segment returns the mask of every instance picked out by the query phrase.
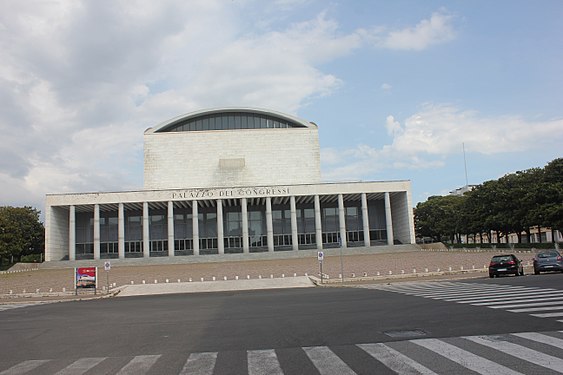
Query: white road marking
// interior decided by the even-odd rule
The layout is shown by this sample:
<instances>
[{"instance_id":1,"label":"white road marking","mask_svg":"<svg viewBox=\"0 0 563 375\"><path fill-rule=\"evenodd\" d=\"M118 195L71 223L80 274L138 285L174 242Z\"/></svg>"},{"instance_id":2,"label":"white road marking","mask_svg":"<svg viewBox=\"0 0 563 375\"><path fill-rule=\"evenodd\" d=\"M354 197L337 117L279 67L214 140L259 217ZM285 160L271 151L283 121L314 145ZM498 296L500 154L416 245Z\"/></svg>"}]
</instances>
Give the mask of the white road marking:
<instances>
[{"instance_id":1,"label":"white road marking","mask_svg":"<svg viewBox=\"0 0 563 375\"><path fill-rule=\"evenodd\" d=\"M119 375L138 375L145 374L154 364L158 359L161 355L143 355L135 357L116 374Z\"/></svg>"},{"instance_id":2,"label":"white road marking","mask_svg":"<svg viewBox=\"0 0 563 375\"><path fill-rule=\"evenodd\" d=\"M358 344L357 346L362 349L377 360L398 374L405 375L436 375L436 373L410 358L405 355L386 345L378 343L373 344Z\"/></svg>"},{"instance_id":3,"label":"white road marking","mask_svg":"<svg viewBox=\"0 0 563 375\"><path fill-rule=\"evenodd\" d=\"M523 308L519 309L515 309L507 310L507 311L516 313L529 312L548 311L559 310L563 310L563 305L555 305L557 306L541 307Z\"/></svg>"},{"instance_id":4,"label":"white road marking","mask_svg":"<svg viewBox=\"0 0 563 375\"><path fill-rule=\"evenodd\" d=\"M532 363L544 367L560 372L563 372L563 359L548 355L538 351L527 348L526 347L509 342L500 340L494 340L486 336L470 336L465 338L481 345L486 346Z\"/></svg>"},{"instance_id":5,"label":"white road marking","mask_svg":"<svg viewBox=\"0 0 563 375\"><path fill-rule=\"evenodd\" d=\"M179 375L203 375L212 374L214 369L218 353L216 352L205 352L201 353L191 353L186 362Z\"/></svg>"},{"instance_id":6,"label":"white road marking","mask_svg":"<svg viewBox=\"0 0 563 375\"><path fill-rule=\"evenodd\" d=\"M319 347L305 347L303 349L321 375L356 375L356 373L349 368L347 364L343 361L333 352L327 346L321 346Z\"/></svg>"},{"instance_id":7,"label":"white road marking","mask_svg":"<svg viewBox=\"0 0 563 375\"><path fill-rule=\"evenodd\" d=\"M527 332L525 333L514 333L511 335L515 336L520 337L538 342L556 347L563 350L563 339L556 338L554 337L539 333L531 332Z\"/></svg>"},{"instance_id":8,"label":"white road marking","mask_svg":"<svg viewBox=\"0 0 563 375\"><path fill-rule=\"evenodd\" d=\"M104 357L100 358L83 358L76 361L70 365L60 371L55 374L57 375L79 375L84 373L94 367L105 359L107 359Z\"/></svg>"},{"instance_id":9,"label":"white road marking","mask_svg":"<svg viewBox=\"0 0 563 375\"><path fill-rule=\"evenodd\" d=\"M274 375L283 375L283 372L277 359L277 356L274 349L268 350L256 350L248 351L248 371L249 375L259 375L263 374Z\"/></svg>"},{"instance_id":10,"label":"white road marking","mask_svg":"<svg viewBox=\"0 0 563 375\"><path fill-rule=\"evenodd\" d=\"M49 362L51 360L27 360L16 365L4 371L0 372L0 375L15 375L24 374L36 368L45 363Z\"/></svg>"},{"instance_id":11,"label":"white road marking","mask_svg":"<svg viewBox=\"0 0 563 375\"><path fill-rule=\"evenodd\" d=\"M410 340L410 342L428 349L444 357L454 361L464 367L483 375L523 375L518 372L472 353L445 342L435 339L420 339L418 340Z\"/></svg>"}]
</instances>

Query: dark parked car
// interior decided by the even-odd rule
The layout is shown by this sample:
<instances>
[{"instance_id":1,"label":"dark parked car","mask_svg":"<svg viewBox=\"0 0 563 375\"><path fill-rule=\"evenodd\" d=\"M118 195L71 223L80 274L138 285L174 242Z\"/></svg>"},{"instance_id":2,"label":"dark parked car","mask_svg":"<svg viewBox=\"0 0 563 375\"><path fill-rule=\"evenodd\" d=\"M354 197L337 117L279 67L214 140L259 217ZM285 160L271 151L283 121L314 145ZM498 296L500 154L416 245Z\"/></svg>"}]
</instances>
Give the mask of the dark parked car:
<instances>
[{"instance_id":1,"label":"dark parked car","mask_svg":"<svg viewBox=\"0 0 563 375\"><path fill-rule=\"evenodd\" d=\"M533 260L534 272L537 276L540 272L549 271L563 271L563 258L560 253L556 250L545 250L537 253Z\"/></svg>"},{"instance_id":2,"label":"dark parked car","mask_svg":"<svg viewBox=\"0 0 563 375\"><path fill-rule=\"evenodd\" d=\"M492 278L499 275L504 274L513 274L516 276L524 275L523 266L520 260L516 256L512 254L506 255L499 255L493 256L489 265L489 277Z\"/></svg>"}]
</instances>

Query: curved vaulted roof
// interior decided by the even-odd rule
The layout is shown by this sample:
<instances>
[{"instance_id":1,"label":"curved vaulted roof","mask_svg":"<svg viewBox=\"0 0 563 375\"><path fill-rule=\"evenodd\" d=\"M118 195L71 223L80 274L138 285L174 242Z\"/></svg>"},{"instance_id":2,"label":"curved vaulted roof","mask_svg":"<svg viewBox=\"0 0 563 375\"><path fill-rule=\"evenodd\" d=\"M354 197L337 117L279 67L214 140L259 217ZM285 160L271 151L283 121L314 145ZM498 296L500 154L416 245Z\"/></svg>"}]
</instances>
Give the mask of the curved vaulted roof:
<instances>
[{"instance_id":1,"label":"curved vaulted roof","mask_svg":"<svg viewBox=\"0 0 563 375\"><path fill-rule=\"evenodd\" d=\"M298 118L290 115L270 110L253 108L233 107L221 108L202 110L175 117L160 124L155 127L147 129L144 133L158 133L171 132L194 131L229 130L244 129L285 128L317 128L316 124Z\"/></svg>"}]
</instances>

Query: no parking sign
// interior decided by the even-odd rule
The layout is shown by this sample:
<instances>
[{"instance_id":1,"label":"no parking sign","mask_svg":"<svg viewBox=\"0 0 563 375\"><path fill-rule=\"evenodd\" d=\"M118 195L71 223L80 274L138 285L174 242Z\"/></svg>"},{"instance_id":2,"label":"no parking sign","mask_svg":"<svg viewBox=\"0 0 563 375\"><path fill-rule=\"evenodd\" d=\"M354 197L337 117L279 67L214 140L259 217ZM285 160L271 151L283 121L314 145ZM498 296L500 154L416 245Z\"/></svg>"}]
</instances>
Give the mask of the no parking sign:
<instances>
[{"instance_id":1,"label":"no parking sign","mask_svg":"<svg viewBox=\"0 0 563 375\"><path fill-rule=\"evenodd\" d=\"M318 261L321 262L324 260L324 252L320 251L318 253Z\"/></svg>"}]
</instances>

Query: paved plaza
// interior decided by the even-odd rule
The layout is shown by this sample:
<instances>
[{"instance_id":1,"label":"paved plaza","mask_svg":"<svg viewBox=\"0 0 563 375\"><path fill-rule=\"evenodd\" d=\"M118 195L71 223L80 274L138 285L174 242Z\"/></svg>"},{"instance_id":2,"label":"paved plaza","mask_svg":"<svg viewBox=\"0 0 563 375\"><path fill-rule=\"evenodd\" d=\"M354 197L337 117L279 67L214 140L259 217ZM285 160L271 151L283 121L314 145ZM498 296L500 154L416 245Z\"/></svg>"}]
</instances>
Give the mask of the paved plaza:
<instances>
[{"instance_id":1,"label":"paved plaza","mask_svg":"<svg viewBox=\"0 0 563 375\"><path fill-rule=\"evenodd\" d=\"M203 263L142 265L136 266L113 266L108 273L99 267L99 289L103 289L106 285L111 285L115 288L132 285L166 284L179 283L200 283L232 281L235 285L238 281L240 286L248 280L275 279L291 287L289 278L305 276L319 277L319 263L316 257L304 258ZM346 282L369 282L410 277L448 276L455 275L483 276L487 265L495 251L436 251L420 250L410 252L350 255L341 256L335 255L325 257L323 263L323 273L330 283L340 278L341 268ZM0 274L0 302L27 299L72 298L73 284L73 268L44 269L40 268L35 270L26 270L19 272L5 272ZM529 252L516 253L528 268L534 254ZM87 297L90 293L83 293L81 297ZM200 285L197 291L204 291Z\"/></svg>"}]
</instances>

